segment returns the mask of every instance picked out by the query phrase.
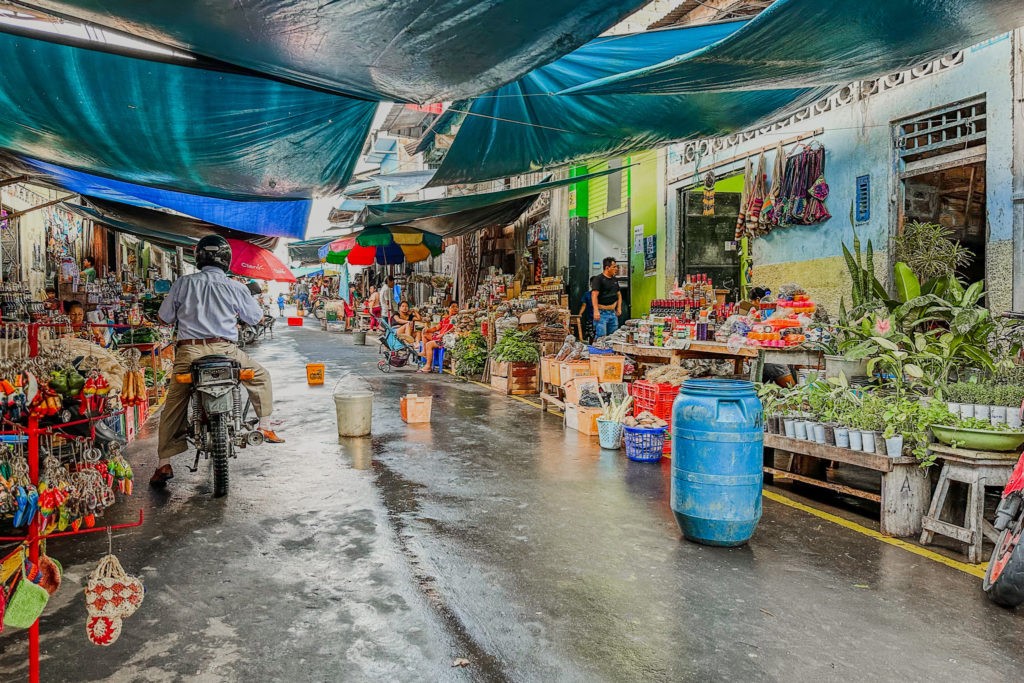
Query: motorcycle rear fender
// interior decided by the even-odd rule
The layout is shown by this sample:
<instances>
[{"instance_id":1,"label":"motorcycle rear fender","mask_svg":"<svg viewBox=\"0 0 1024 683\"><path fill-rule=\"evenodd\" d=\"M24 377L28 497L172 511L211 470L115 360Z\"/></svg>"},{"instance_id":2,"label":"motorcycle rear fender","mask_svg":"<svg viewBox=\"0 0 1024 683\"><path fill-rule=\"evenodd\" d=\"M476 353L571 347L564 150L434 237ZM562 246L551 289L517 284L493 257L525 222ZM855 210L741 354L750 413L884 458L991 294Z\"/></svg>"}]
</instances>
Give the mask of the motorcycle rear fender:
<instances>
[{"instance_id":1,"label":"motorcycle rear fender","mask_svg":"<svg viewBox=\"0 0 1024 683\"><path fill-rule=\"evenodd\" d=\"M202 392L203 409L207 415L220 415L224 413L229 413L234 410L234 397L231 392L231 387L227 387L226 391L220 393Z\"/></svg>"}]
</instances>

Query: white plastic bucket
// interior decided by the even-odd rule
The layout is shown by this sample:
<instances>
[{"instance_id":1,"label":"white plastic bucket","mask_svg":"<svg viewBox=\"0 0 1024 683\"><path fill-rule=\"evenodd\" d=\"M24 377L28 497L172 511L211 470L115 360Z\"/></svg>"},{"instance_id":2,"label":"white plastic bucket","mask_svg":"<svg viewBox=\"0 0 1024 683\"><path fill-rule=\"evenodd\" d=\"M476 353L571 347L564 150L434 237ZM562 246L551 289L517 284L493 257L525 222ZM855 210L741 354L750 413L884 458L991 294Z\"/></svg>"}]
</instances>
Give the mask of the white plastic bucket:
<instances>
[{"instance_id":1,"label":"white plastic bucket","mask_svg":"<svg viewBox=\"0 0 1024 683\"><path fill-rule=\"evenodd\" d=\"M333 396L336 409L338 435L346 437L358 437L367 436L371 434L373 393L369 391L356 391L348 393L338 393Z\"/></svg>"}]
</instances>

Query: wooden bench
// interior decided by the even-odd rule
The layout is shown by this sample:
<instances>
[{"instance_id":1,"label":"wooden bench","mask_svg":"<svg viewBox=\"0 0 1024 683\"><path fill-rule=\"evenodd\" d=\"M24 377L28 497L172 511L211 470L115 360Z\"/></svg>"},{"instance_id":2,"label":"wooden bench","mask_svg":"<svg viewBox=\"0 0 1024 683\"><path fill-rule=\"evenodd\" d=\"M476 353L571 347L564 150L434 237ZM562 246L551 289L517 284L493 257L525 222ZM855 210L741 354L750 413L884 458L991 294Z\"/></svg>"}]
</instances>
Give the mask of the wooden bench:
<instances>
[{"instance_id":1,"label":"wooden bench","mask_svg":"<svg viewBox=\"0 0 1024 683\"><path fill-rule=\"evenodd\" d=\"M881 533L899 537L916 535L922 532L922 519L929 504L931 488L927 471L921 468L917 460L911 457L894 458L816 443L775 434L764 434L764 446L779 452L803 455L827 461L839 462L857 466L880 472L882 476L881 495L768 466L763 468L766 473L837 491L846 494L877 502L881 505Z\"/></svg>"}]
</instances>

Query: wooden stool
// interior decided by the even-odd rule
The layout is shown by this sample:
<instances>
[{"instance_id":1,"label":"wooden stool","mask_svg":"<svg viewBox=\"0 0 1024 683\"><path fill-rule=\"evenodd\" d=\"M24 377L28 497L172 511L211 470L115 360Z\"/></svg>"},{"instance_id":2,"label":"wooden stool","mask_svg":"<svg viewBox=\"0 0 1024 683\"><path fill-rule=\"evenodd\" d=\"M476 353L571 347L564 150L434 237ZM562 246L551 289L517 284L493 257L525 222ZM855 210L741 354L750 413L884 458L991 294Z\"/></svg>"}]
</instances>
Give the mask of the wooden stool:
<instances>
[{"instance_id":1,"label":"wooden stool","mask_svg":"<svg viewBox=\"0 0 1024 683\"><path fill-rule=\"evenodd\" d=\"M1004 487L1018 458L1017 453L1001 453L966 450L940 445L932 445L931 450L944 460L938 484L927 515L922 520L923 530L920 539L921 544L926 545L931 543L935 534L946 536L967 544L967 560L971 563L982 562L983 543L985 536L994 542L998 535L991 523L984 519L985 487ZM940 518L951 511L951 502L947 500L951 481L967 484L968 493L963 526L958 526Z\"/></svg>"}]
</instances>

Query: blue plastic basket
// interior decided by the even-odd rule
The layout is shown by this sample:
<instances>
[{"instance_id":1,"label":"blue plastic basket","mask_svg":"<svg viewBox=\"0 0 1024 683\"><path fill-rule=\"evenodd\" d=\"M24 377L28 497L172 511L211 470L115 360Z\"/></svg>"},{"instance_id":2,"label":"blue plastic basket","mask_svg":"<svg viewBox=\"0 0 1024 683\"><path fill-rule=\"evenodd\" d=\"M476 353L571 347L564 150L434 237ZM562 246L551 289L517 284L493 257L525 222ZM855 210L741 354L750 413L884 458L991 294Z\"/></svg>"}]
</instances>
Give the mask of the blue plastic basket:
<instances>
[{"instance_id":1,"label":"blue plastic basket","mask_svg":"<svg viewBox=\"0 0 1024 683\"><path fill-rule=\"evenodd\" d=\"M662 458L666 431L666 427L652 428L654 429L624 426L624 441L627 458L637 462L656 462Z\"/></svg>"},{"instance_id":2,"label":"blue plastic basket","mask_svg":"<svg viewBox=\"0 0 1024 683\"><path fill-rule=\"evenodd\" d=\"M612 349L600 349L596 347L592 346L588 346L588 350L590 355L611 355L616 352Z\"/></svg>"}]
</instances>

